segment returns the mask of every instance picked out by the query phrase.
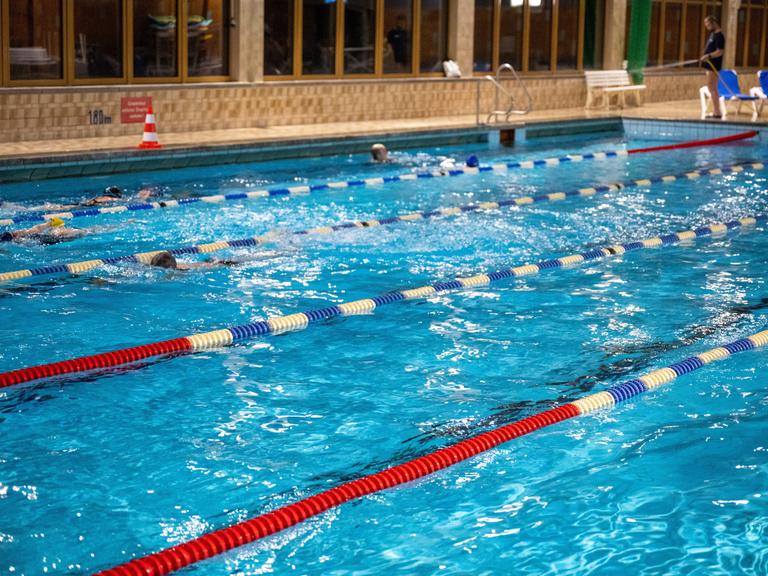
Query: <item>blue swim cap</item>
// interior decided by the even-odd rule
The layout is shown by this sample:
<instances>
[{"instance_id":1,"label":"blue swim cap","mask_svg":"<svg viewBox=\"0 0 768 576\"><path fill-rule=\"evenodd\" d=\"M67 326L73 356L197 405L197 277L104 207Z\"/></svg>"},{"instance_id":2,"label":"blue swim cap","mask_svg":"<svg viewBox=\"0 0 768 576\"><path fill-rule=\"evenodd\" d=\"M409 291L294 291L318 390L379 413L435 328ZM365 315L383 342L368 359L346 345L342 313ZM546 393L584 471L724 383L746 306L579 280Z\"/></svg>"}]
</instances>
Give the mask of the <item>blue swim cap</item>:
<instances>
[{"instance_id":1,"label":"blue swim cap","mask_svg":"<svg viewBox=\"0 0 768 576\"><path fill-rule=\"evenodd\" d=\"M479 166L479 161L478 157L474 154L472 154L467 157L466 162L466 166L474 168Z\"/></svg>"}]
</instances>

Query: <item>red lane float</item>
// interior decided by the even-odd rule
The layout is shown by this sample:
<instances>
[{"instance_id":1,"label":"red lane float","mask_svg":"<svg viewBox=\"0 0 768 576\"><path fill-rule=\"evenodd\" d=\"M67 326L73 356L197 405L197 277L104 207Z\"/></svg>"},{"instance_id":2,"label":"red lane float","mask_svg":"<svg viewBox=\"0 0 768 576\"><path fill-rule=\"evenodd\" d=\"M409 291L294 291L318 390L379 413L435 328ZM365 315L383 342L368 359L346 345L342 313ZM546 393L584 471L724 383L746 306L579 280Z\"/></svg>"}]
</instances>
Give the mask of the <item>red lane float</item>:
<instances>
[{"instance_id":1,"label":"red lane float","mask_svg":"<svg viewBox=\"0 0 768 576\"><path fill-rule=\"evenodd\" d=\"M108 352L52 363L25 368L3 373L0 373L0 388L40 379L72 373L84 372L89 370L107 368L119 366L154 356L183 352L191 350L191 342L185 337L174 339Z\"/></svg>"},{"instance_id":2,"label":"red lane float","mask_svg":"<svg viewBox=\"0 0 768 576\"><path fill-rule=\"evenodd\" d=\"M0 373L0 389L6 387L40 379L71 373L88 371L88 370L114 367L150 357L180 352L189 351L193 348L188 338L184 337L161 342L73 359L54 363L39 365L7 372ZM758 135L758 131L749 131L741 133L707 140L692 141L668 145L628 150L626 154L633 154L722 144L746 139Z\"/></svg>"},{"instance_id":3,"label":"red lane float","mask_svg":"<svg viewBox=\"0 0 768 576\"><path fill-rule=\"evenodd\" d=\"M705 140L692 141L674 144L651 147L628 150L628 154L646 153L659 151L716 145L742 140L751 138L758 135L758 131L749 131L741 133Z\"/></svg>"},{"instance_id":4,"label":"red lane float","mask_svg":"<svg viewBox=\"0 0 768 576\"><path fill-rule=\"evenodd\" d=\"M349 501L407 483L466 460L506 442L559 422L578 416L580 412L574 404L566 404L494 430L483 433L413 460L341 485L271 512L207 534L195 539L101 572L96 576L156 576L163 575L279 532Z\"/></svg>"}]
</instances>

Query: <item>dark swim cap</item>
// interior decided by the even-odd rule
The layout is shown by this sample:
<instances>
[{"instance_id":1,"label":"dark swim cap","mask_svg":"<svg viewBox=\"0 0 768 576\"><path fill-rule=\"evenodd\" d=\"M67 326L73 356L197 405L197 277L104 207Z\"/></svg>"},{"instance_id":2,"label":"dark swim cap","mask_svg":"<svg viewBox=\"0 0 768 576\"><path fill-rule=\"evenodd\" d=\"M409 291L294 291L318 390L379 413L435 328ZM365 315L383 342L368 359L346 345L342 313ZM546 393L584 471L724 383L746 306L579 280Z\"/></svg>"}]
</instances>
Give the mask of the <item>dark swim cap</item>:
<instances>
[{"instance_id":1,"label":"dark swim cap","mask_svg":"<svg viewBox=\"0 0 768 576\"><path fill-rule=\"evenodd\" d=\"M466 161L466 165L473 168L479 166L479 161L478 157L474 154L472 154L467 157Z\"/></svg>"},{"instance_id":2,"label":"dark swim cap","mask_svg":"<svg viewBox=\"0 0 768 576\"><path fill-rule=\"evenodd\" d=\"M104 195L116 198L121 198L123 193L119 187L115 186L107 186L104 190Z\"/></svg>"},{"instance_id":3,"label":"dark swim cap","mask_svg":"<svg viewBox=\"0 0 768 576\"><path fill-rule=\"evenodd\" d=\"M153 266L170 269L177 269L177 263L175 257L171 253L167 251L156 253L150 261L150 265Z\"/></svg>"},{"instance_id":4,"label":"dark swim cap","mask_svg":"<svg viewBox=\"0 0 768 576\"><path fill-rule=\"evenodd\" d=\"M7 232L2 232L0 235L0 242L7 242L12 241L14 237L12 232L6 231Z\"/></svg>"}]
</instances>

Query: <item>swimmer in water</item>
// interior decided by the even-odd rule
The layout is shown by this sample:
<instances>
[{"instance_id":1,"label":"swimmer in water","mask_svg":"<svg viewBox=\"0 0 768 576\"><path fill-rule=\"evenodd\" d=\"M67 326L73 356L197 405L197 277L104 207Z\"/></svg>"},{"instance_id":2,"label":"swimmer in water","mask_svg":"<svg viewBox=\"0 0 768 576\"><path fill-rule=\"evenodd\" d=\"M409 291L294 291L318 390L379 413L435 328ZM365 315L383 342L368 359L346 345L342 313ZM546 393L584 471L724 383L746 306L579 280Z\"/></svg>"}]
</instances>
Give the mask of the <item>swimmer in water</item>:
<instances>
[{"instance_id":1,"label":"swimmer in water","mask_svg":"<svg viewBox=\"0 0 768 576\"><path fill-rule=\"evenodd\" d=\"M270 259L283 255L284 252L278 251L268 251L259 253L241 260L220 259L197 262L178 262L172 253L168 251L162 251L154 255L150 261L149 265L153 267L163 268L172 270L189 271L199 269L206 269L222 267L231 267L241 265L253 261Z\"/></svg>"},{"instance_id":2,"label":"swimmer in water","mask_svg":"<svg viewBox=\"0 0 768 576\"><path fill-rule=\"evenodd\" d=\"M385 163L389 161L388 155L388 151L385 145L380 143L377 143L372 146L371 151L371 155L374 162L381 163Z\"/></svg>"},{"instance_id":3,"label":"swimmer in water","mask_svg":"<svg viewBox=\"0 0 768 576\"><path fill-rule=\"evenodd\" d=\"M88 199L78 205L80 206L91 207L95 206L112 204L123 199L123 193L122 189L116 186L107 186L101 195Z\"/></svg>"},{"instance_id":4,"label":"swimmer in water","mask_svg":"<svg viewBox=\"0 0 768 576\"><path fill-rule=\"evenodd\" d=\"M7 231L0 234L0 242L22 242L27 240L34 241L44 244L52 244L75 239L83 236L89 233L86 229L66 228L64 221L59 218L52 218L46 222L33 226L29 228L12 231Z\"/></svg>"},{"instance_id":5,"label":"swimmer in water","mask_svg":"<svg viewBox=\"0 0 768 576\"><path fill-rule=\"evenodd\" d=\"M163 251L154 255L150 262L150 266L183 271L187 271L195 269L220 267L223 266L235 266L241 262L230 260L216 260L186 263L182 262L178 262L171 252L167 251Z\"/></svg>"},{"instance_id":6,"label":"swimmer in water","mask_svg":"<svg viewBox=\"0 0 768 576\"><path fill-rule=\"evenodd\" d=\"M26 206L14 205L13 209L19 211L27 212L42 211L66 211L92 207L104 206L123 201L123 190L116 186L107 186L101 194L74 204L60 204L48 202L44 204L30 207Z\"/></svg>"},{"instance_id":7,"label":"swimmer in water","mask_svg":"<svg viewBox=\"0 0 768 576\"><path fill-rule=\"evenodd\" d=\"M160 196L157 192L151 189L147 188L142 188L136 195L137 199L146 202L150 201L151 199Z\"/></svg>"},{"instance_id":8,"label":"swimmer in water","mask_svg":"<svg viewBox=\"0 0 768 576\"><path fill-rule=\"evenodd\" d=\"M7 231L0 233L0 242L35 242L48 245L74 240L92 234L114 230L118 226L97 226L86 228L74 228L66 227L64 221L60 218L53 218L45 222L38 224L29 228L12 231Z\"/></svg>"},{"instance_id":9,"label":"swimmer in water","mask_svg":"<svg viewBox=\"0 0 768 576\"><path fill-rule=\"evenodd\" d=\"M463 165L459 164L457 165L454 158L447 158L440 162L440 172L443 174L447 174L454 170L459 170L464 167L473 168L479 168L479 158L474 154L470 154Z\"/></svg>"}]
</instances>

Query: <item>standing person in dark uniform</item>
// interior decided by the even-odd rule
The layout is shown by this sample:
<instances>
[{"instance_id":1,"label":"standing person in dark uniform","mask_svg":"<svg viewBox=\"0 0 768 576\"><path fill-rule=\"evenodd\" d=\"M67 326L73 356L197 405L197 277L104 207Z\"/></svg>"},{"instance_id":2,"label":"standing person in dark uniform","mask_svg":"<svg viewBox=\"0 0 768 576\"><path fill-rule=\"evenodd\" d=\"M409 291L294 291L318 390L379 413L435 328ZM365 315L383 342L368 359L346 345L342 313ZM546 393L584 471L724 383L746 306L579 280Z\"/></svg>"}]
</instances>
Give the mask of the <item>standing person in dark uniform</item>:
<instances>
[{"instance_id":1,"label":"standing person in dark uniform","mask_svg":"<svg viewBox=\"0 0 768 576\"><path fill-rule=\"evenodd\" d=\"M712 16L707 16L704 21L706 29L710 32L703 55L700 59L706 71L707 83L710 92L713 105L713 113L711 117L716 118L722 118L722 112L720 106L718 87L719 72L722 66L722 60L725 44L725 39L717 19Z\"/></svg>"}]
</instances>

